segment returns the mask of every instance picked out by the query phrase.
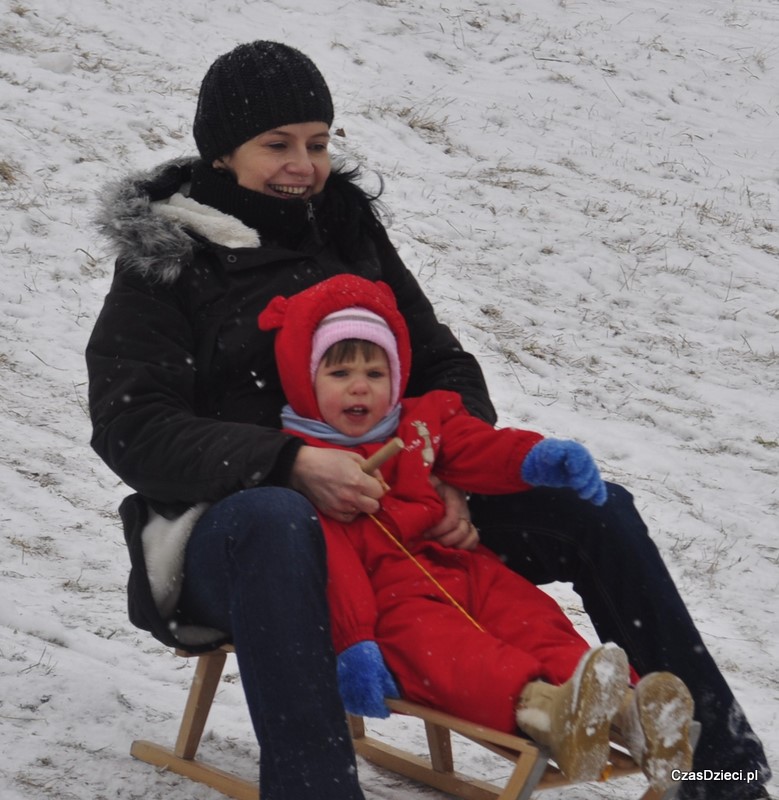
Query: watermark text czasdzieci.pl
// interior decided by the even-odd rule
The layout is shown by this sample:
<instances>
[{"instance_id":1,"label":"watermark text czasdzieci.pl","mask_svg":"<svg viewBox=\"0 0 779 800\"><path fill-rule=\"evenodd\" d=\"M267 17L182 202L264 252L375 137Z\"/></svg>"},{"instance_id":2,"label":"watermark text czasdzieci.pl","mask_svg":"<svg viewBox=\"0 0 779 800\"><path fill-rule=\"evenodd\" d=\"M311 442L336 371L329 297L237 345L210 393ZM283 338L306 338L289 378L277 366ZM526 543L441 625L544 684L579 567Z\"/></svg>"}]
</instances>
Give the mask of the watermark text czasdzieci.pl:
<instances>
[{"instance_id":1,"label":"watermark text czasdzieci.pl","mask_svg":"<svg viewBox=\"0 0 779 800\"><path fill-rule=\"evenodd\" d=\"M671 779L674 781L728 781L752 783L757 781L759 776L759 770L720 771L708 769L696 771L684 771L676 769L671 772Z\"/></svg>"}]
</instances>

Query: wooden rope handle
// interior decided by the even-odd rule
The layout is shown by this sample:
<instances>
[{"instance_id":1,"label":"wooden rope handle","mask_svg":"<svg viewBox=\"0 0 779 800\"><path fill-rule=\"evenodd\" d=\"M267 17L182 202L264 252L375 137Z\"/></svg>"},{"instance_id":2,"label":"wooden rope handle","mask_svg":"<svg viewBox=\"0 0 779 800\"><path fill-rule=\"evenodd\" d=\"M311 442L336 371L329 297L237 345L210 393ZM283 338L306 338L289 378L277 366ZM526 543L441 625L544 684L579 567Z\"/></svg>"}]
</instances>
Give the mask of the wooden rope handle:
<instances>
[{"instance_id":1,"label":"wooden rope handle","mask_svg":"<svg viewBox=\"0 0 779 800\"><path fill-rule=\"evenodd\" d=\"M363 463L361 468L365 473L370 474L377 469L390 458L394 456L404 449L405 445L402 439L395 437L386 443Z\"/></svg>"}]
</instances>

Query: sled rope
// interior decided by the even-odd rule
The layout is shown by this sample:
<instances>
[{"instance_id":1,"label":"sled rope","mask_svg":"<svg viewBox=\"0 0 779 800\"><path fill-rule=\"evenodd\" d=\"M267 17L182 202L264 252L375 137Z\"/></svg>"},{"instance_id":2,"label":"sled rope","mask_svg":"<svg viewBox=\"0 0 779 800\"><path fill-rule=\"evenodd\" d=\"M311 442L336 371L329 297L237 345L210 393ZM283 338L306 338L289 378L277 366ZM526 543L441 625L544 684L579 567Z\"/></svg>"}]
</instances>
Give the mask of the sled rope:
<instances>
[{"instance_id":1,"label":"sled rope","mask_svg":"<svg viewBox=\"0 0 779 800\"><path fill-rule=\"evenodd\" d=\"M458 610L481 632L487 632L427 569L403 544L387 527L382 524L380 520L373 515L367 515L373 520L378 527L418 568L434 585L449 602Z\"/></svg>"},{"instance_id":2,"label":"sled rope","mask_svg":"<svg viewBox=\"0 0 779 800\"><path fill-rule=\"evenodd\" d=\"M369 514L367 515L388 538L395 544L406 557L410 559L447 600L458 610L481 632L487 632L427 569L379 519L375 515ZM398 437L394 437L362 464L362 470L369 474L376 470L387 460L401 451L405 446L403 440Z\"/></svg>"}]
</instances>

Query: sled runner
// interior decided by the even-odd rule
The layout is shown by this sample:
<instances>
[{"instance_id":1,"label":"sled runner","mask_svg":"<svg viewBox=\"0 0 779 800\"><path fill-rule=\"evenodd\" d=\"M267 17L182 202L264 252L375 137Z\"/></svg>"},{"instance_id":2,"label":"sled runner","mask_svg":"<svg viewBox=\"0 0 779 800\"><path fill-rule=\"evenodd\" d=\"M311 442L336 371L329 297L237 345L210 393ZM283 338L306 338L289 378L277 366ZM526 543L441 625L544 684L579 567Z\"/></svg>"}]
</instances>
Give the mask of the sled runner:
<instances>
[{"instance_id":1,"label":"sled runner","mask_svg":"<svg viewBox=\"0 0 779 800\"><path fill-rule=\"evenodd\" d=\"M347 716L356 754L376 765L465 800L529 800L532 792L542 789L563 786L570 783L549 759L547 751L530 739L485 728L450 715L401 700L387 700L389 707L396 713L419 719L425 730L430 756L424 759L367 734L363 717ZM209 712L219 684L227 655L234 650L228 645L217 650L198 655L176 650L178 655L197 658L197 663L175 746L169 748L143 740L133 742L130 753L137 759L207 785L236 800L259 800L258 785L195 758ZM513 764L508 780L501 786L461 774L455 770L451 738L453 732L482 746ZM614 779L639 772L639 768L616 740L612 743L609 769L602 779ZM639 800L673 800L679 786L674 786L663 794L648 788ZM693 746L697 740L700 726L694 722L690 732Z\"/></svg>"}]
</instances>

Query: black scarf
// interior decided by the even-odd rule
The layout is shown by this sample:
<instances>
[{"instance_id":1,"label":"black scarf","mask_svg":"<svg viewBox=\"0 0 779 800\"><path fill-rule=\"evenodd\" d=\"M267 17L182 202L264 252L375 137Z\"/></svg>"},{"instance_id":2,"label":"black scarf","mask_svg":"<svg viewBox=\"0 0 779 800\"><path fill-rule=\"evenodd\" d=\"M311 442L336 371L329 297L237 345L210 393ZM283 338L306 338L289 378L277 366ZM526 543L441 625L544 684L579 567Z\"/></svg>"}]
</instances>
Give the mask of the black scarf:
<instances>
[{"instance_id":1,"label":"black scarf","mask_svg":"<svg viewBox=\"0 0 779 800\"><path fill-rule=\"evenodd\" d=\"M307 201L277 198L241 187L229 172L214 169L203 161L197 161L192 167L190 196L197 201L235 217L258 232L263 245L272 244L296 250L306 246L333 245L342 258L349 260L359 257L365 243L365 237L372 237L382 225L374 208L375 197L370 196L355 183L359 171L344 172L332 171L324 190Z\"/></svg>"},{"instance_id":2,"label":"black scarf","mask_svg":"<svg viewBox=\"0 0 779 800\"><path fill-rule=\"evenodd\" d=\"M320 234L316 221L316 209L322 205L322 193L308 201L277 198L239 186L230 172L215 169L199 160L192 170L190 197L196 201L234 217L258 232L263 245L271 244L298 250L307 240L319 241Z\"/></svg>"}]
</instances>

